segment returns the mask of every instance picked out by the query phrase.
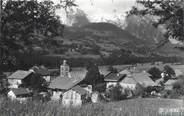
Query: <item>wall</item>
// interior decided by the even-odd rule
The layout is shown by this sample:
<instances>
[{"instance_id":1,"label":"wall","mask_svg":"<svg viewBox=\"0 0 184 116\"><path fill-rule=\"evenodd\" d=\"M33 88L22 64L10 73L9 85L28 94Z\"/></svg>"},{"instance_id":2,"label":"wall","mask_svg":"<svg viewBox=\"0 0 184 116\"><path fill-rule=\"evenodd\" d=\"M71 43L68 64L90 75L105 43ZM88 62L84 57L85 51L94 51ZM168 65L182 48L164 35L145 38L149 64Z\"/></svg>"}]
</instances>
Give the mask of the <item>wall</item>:
<instances>
[{"instance_id":1,"label":"wall","mask_svg":"<svg viewBox=\"0 0 184 116\"><path fill-rule=\"evenodd\" d=\"M65 106L81 106L82 105L82 101L81 96L80 94L72 90L70 90L66 92L63 94L62 100L62 104Z\"/></svg>"}]
</instances>

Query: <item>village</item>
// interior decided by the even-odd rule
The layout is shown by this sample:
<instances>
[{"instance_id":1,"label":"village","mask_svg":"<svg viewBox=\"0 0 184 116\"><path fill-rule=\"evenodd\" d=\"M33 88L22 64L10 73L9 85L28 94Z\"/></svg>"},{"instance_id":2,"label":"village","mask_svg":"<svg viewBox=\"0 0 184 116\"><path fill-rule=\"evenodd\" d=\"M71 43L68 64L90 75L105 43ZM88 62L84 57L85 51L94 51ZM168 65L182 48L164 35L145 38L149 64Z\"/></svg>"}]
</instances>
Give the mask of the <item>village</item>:
<instances>
[{"instance_id":1,"label":"village","mask_svg":"<svg viewBox=\"0 0 184 116\"><path fill-rule=\"evenodd\" d=\"M178 64L177 63L173 64L164 64L161 62L155 62L154 64L148 63L132 65L122 66L114 66L110 67L106 66L99 66L98 71L101 76L95 75L93 71L85 68L73 68L68 65L66 60L63 60L63 64L60 65L59 69L48 69L43 66L34 66L28 70L18 70L14 72L6 72L1 76L7 81L6 85L8 86L7 91L5 96L14 101L18 101L22 103L26 102L27 100L34 99L39 97L39 100L50 102L58 102L67 107L70 106L80 106L83 104L94 103L107 102L138 98L142 97L149 98L169 98L169 93L172 93L174 84L178 82L182 78L184 74L184 65ZM153 78L154 74L149 71L152 67L153 70L155 68L160 69L160 78L155 79ZM2 81L0 85L5 84L6 81ZM92 80L88 79L89 76ZM96 78L93 76L99 76ZM182 98L182 96L179 97Z\"/></svg>"}]
</instances>

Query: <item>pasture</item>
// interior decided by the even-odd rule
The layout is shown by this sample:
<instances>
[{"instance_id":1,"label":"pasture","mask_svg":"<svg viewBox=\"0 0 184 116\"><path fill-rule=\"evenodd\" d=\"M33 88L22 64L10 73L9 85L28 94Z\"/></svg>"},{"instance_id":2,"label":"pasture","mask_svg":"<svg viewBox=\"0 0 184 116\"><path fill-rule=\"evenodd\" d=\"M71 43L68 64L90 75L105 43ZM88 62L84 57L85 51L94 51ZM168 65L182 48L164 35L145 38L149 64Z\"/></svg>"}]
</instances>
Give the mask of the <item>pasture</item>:
<instances>
[{"instance_id":1,"label":"pasture","mask_svg":"<svg viewBox=\"0 0 184 116\"><path fill-rule=\"evenodd\" d=\"M0 103L0 112L1 116L161 116L158 114L159 108L181 108L183 105L183 100L167 99L152 98L148 98L144 99L140 98L130 100L126 100L117 102L106 103L92 104L83 105L82 107L72 108L65 108L58 102L48 102L42 103L37 101L33 101L25 103L14 102L12 101L1 98Z\"/></svg>"}]
</instances>

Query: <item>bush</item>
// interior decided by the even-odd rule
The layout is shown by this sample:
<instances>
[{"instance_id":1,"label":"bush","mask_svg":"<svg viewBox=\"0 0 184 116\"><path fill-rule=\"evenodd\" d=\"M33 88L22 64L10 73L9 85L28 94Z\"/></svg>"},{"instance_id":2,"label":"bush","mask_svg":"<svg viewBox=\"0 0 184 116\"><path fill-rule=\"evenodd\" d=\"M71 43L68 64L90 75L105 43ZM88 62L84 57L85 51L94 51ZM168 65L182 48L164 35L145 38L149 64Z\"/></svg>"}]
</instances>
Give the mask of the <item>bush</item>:
<instances>
[{"instance_id":1,"label":"bush","mask_svg":"<svg viewBox=\"0 0 184 116\"><path fill-rule=\"evenodd\" d=\"M167 75L168 74L170 76L175 76L175 72L173 68L168 65L165 65L164 68L164 73L165 71Z\"/></svg>"},{"instance_id":2,"label":"bush","mask_svg":"<svg viewBox=\"0 0 184 116\"><path fill-rule=\"evenodd\" d=\"M112 101L117 101L121 100L126 99L127 95L124 93L123 92L123 88L118 84L115 86L111 86L107 89L106 94L107 97Z\"/></svg>"}]
</instances>

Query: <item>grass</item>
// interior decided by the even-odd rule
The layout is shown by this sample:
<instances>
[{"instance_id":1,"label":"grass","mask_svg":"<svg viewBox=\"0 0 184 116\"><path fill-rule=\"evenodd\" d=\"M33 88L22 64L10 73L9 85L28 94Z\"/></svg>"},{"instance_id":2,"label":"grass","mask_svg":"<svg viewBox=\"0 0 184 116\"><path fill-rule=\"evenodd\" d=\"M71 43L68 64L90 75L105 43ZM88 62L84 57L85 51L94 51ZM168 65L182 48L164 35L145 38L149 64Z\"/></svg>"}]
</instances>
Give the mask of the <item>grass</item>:
<instances>
[{"instance_id":1,"label":"grass","mask_svg":"<svg viewBox=\"0 0 184 116\"><path fill-rule=\"evenodd\" d=\"M72 108L64 108L60 103L52 102L43 103L34 101L33 102L29 102L22 104L18 102L14 101L6 100L2 98L0 100L0 116L159 116L158 111L159 108L165 108L163 107L172 108L178 108L183 106L183 101L181 100L160 99L138 99L126 100L118 102L106 103L93 104L83 105L82 107Z\"/></svg>"}]
</instances>

